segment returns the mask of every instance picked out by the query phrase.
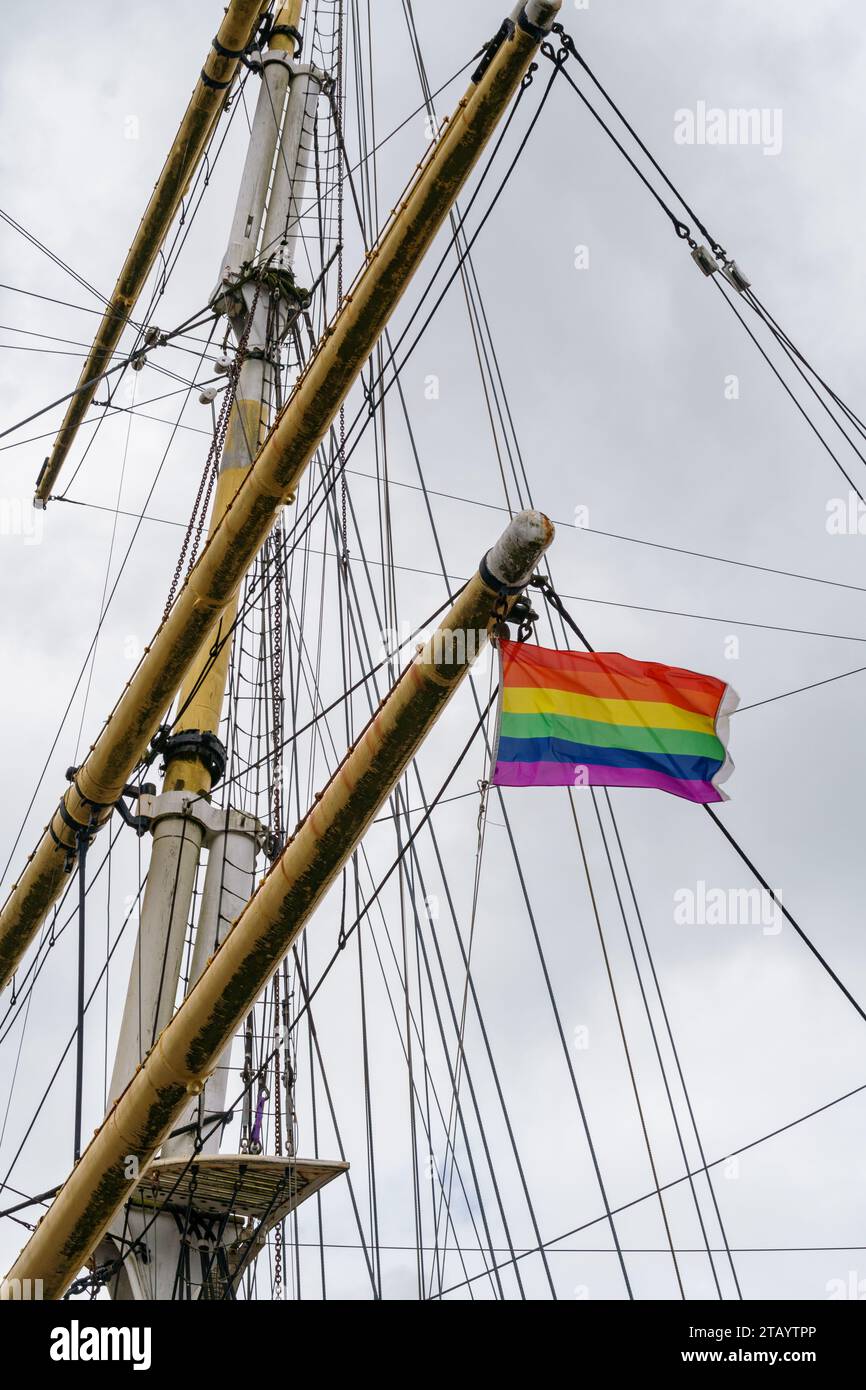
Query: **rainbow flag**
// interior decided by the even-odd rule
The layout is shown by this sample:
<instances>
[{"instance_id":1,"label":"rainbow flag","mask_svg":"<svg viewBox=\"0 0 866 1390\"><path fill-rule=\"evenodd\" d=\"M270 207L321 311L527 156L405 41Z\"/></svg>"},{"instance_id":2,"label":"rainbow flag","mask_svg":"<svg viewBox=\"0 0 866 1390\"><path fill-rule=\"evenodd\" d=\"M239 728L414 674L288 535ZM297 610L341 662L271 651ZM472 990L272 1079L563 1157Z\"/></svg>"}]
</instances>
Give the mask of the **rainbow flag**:
<instances>
[{"instance_id":1,"label":"rainbow flag","mask_svg":"<svg viewBox=\"0 0 866 1390\"><path fill-rule=\"evenodd\" d=\"M739 699L724 682L709 676L659 664L634 661L618 653L571 653L503 640L499 644L501 663L499 738L494 753L494 786L538 786L583 785L655 788L700 804L727 800L718 785L733 769L727 754L727 720Z\"/></svg>"}]
</instances>

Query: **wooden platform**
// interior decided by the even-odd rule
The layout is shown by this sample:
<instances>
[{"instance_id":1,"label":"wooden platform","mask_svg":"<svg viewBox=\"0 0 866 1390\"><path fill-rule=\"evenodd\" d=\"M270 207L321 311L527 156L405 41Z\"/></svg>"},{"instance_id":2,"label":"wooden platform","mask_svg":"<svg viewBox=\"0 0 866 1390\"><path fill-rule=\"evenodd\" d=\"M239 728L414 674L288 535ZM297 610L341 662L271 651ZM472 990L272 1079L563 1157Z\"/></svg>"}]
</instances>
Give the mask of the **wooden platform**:
<instances>
[{"instance_id":1,"label":"wooden platform","mask_svg":"<svg viewBox=\"0 0 866 1390\"><path fill-rule=\"evenodd\" d=\"M151 1209L184 1212L189 1208L205 1214L250 1219L270 1225L275 1214L279 1220L330 1182L348 1170L347 1162L282 1158L265 1155L244 1155L216 1154L200 1156L191 1160L158 1159L150 1164L131 1200L131 1204Z\"/></svg>"}]
</instances>

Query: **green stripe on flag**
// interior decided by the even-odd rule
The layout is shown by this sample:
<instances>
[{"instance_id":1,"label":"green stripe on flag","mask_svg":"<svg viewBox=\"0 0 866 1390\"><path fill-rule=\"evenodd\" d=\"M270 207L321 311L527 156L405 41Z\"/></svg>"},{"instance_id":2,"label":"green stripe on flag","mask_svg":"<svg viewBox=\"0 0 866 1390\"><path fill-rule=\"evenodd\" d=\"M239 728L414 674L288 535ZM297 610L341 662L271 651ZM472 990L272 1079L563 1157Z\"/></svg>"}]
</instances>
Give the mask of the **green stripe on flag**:
<instances>
[{"instance_id":1,"label":"green stripe on flag","mask_svg":"<svg viewBox=\"0 0 866 1390\"><path fill-rule=\"evenodd\" d=\"M504 737L525 739L553 737L581 744L651 753L662 752L674 755L689 755L724 760L725 750L720 740L712 734L665 728L653 729L640 726L621 726L569 716L545 713L531 714L502 713L501 732Z\"/></svg>"}]
</instances>

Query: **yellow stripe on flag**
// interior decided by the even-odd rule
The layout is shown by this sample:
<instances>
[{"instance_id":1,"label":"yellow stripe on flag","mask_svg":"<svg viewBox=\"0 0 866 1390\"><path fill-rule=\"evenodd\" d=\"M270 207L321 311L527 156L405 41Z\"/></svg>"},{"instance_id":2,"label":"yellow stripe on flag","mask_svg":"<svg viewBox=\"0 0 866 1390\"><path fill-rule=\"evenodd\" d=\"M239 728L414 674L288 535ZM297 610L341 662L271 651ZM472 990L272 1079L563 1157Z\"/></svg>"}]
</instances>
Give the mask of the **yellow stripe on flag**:
<instances>
[{"instance_id":1,"label":"yellow stripe on flag","mask_svg":"<svg viewBox=\"0 0 866 1390\"><path fill-rule=\"evenodd\" d=\"M665 702L608 699L537 687L505 687L503 694L503 711L513 714L542 713L564 715L622 726L675 729L714 734L714 721L711 717L686 710Z\"/></svg>"}]
</instances>

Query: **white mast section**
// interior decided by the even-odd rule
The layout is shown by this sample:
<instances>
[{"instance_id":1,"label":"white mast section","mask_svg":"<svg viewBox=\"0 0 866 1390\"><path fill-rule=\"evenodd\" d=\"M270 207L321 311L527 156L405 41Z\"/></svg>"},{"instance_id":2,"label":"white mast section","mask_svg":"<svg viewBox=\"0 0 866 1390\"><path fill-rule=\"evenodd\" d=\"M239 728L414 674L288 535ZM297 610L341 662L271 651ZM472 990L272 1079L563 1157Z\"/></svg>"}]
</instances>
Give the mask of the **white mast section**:
<instances>
[{"instance_id":1,"label":"white mast section","mask_svg":"<svg viewBox=\"0 0 866 1390\"><path fill-rule=\"evenodd\" d=\"M220 463L221 476L248 469L270 420L276 345L268 330L270 295L257 292L249 274L253 265L291 272L299 238L298 216L304 202L313 149L312 134L319 96L331 78L311 66L293 62L295 39L282 33L273 37L265 51L251 56L260 66L260 87L231 228L213 303L228 315L237 342L247 329L245 357L239 375L233 417ZM109 1095L109 1108L123 1091L174 1011L201 850L209 851L187 987L188 992L254 891L257 859L268 837L255 817L215 807L195 788L180 790L167 775L165 791L154 797L142 796L138 810L151 819L152 853ZM123 1274L109 1284L114 1297L163 1300L174 1296L182 1240L173 1217L164 1213L149 1223L146 1259L128 1253ZM231 1056L229 1045L202 1096L193 1098L178 1128L224 1113ZM124 1240L133 1242L148 1224L149 1213L129 1209L125 1231L114 1226L97 1253L98 1264L118 1258ZM194 1151L195 1133L193 1128L166 1143L163 1159L187 1159ZM293 0L278 15L274 27L296 29L301 3ZM293 307L284 296L277 302L277 342ZM200 1151L218 1154L221 1130L216 1129ZM231 1221L223 1233L227 1246L239 1236Z\"/></svg>"}]
</instances>

